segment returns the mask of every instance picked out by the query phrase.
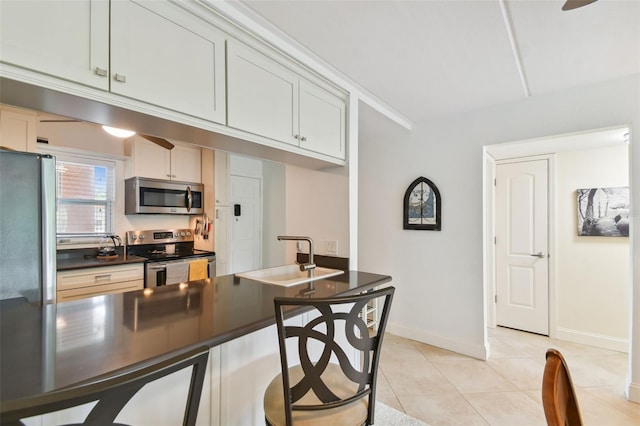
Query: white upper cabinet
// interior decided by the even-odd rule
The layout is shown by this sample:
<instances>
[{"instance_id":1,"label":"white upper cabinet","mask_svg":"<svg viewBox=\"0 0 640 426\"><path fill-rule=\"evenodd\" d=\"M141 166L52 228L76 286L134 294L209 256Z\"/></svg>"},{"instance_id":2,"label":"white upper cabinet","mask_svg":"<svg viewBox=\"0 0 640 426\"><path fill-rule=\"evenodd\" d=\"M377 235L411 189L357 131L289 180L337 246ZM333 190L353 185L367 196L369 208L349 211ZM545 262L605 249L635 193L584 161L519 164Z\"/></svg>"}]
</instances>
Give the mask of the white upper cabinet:
<instances>
[{"instance_id":1,"label":"white upper cabinet","mask_svg":"<svg viewBox=\"0 0 640 426\"><path fill-rule=\"evenodd\" d=\"M127 140L126 153L132 157L133 165L132 176L136 176L159 179L201 183L201 148L185 145L174 144L174 148L170 150L164 148L140 137L136 135L133 139Z\"/></svg>"},{"instance_id":2,"label":"white upper cabinet","mask_svg":"<svg viewBox=\"0 0 640 426\"><path fill-rule=\"evenodd\" d=\"M300 115L299 122L300 146L305 149L344 159L345 157L346 111L345 100L309 82L300 81L299 103Z\"/></svg>"},{"instance_id":3,"label":"white upper cabinet","mask_svg":"<svg viewBox=\"0 0 640 426\"><path fill-rule=\"evenodd\" d=\"M47 1L0 1L0 57L2 61L46 74L105 90L109 89L109 0Z\"/></svg>"},{"instance_id":4,"label":"white upper cabinet","mask_svg":"<svg viewBox=\"0 0 640 426\"><path fill-rule=\"evenodd\" d=\"M177 14L175 7L165 2L139 2L119 0L111 2L111 92L119 94L208 120L225 123L225 92L224 35L213 28L190 17L188 22L182 22L185 18Z\"/></svg>"},{"instance_id":5,"label":"white upper cabinet","mask_svg":"<svg viewBox=\"0 0 640 426\"><path fill-rule=\"evenodd\" d=\"M0 105L0 147L26 152L35 150L37 138L36 133L36 113L31 111L23 110Z\"/></svg>"},{"instance_id":6,"label":"white upper cabinet","mask_svg":"<svg viewBox=\"0 0 640 426\"><path fill-rule=\"evenodd\" d=\"M196 117L220 123L225 123L225 71L224 34L168 2L119 0L76 0L72 1L0 1L1 28L0 33L0 61L103 90Z\"/></svg>"},{"instance_id":7,"label":"white upper cabinet","mask_svg":"<svg viewBox=\"0 0 640 426\"><path fill-rule=\"evenodd\" d=\"M190 182L201 182L201 152L200 148L180 145L175 145L171 152L171 179L174 180Z\"/></svg>"},{"instance_id":8,"label":"white upper cabinet","mask_svg":"<svg viewBox=\"0 0 640 426\"><path fill-rule=\"evenodd\" d=\"M228 77L228 125L246 131L297 146L298 124L298 76L265 56L241 44L229 41L227 45Z\"/></svg>"},{"instance_id":9,"label":"white upper cabinet","mask_svg":"<svg viewBox=\"0 0 640 426\"><path fill-rule=\"evenodd\" d=\"M228 72L227 79L228 125L232 127L322 154L341 159L345 158L346 107L344 98L330 90L313 83L281 64L251 48L239 43L227 41L227 58Z\"/></svg>"}]
</instances>

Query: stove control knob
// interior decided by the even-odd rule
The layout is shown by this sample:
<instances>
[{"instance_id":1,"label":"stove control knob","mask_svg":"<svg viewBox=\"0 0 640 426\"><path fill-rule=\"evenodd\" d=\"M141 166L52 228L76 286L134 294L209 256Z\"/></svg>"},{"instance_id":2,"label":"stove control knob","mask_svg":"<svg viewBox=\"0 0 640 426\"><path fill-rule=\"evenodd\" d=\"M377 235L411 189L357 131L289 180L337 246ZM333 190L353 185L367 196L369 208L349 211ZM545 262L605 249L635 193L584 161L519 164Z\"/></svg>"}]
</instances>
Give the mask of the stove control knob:
<instances>
[{"instance_id":1,"label":"stove control knob","mask_svg":"<svg viewBox=\"0 0 640 426\"><path fill-rule=\"evenodd\" d=\"M180 232L180 236L183 237L185 236L185 232Z\"/></svg>"},{"instance_id":2,"label":"stove control knob","mask_svg":"<svg viewBox=\"0 0 640 426\"><path fill-rule=\"evenodd\" d=\"M137 238L137 236L135 235L131 235L132 242L133 240L134 242Z\"/></svg>"},{"instance_id":3,"label":"stove control knob","mask_svg":"<svg viewBox=\"0 0 640 426\"><path fill-rule=\"evenodd\" d=\"M139 238L141 240L143 240L145 238L144 235L140 235Z\"/></svg>"},{"instance_id":4,"label":"stove control knob","mask_svg":"<svg viewBox=\"0 0 640 426\"><path fill-rule=\"evenodd\" d=\"M187 231L186 234L187 237L191 236L191 232L189 231Z\"/></svg>"}]
</instances>

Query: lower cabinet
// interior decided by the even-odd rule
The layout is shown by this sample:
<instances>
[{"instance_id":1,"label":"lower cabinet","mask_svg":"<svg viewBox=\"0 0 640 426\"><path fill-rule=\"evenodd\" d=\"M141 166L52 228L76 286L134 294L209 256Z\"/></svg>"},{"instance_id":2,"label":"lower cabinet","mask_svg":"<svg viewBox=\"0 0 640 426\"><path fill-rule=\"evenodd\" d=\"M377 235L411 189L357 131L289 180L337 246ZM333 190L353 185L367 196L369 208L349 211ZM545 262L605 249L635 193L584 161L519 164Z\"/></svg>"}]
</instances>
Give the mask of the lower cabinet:
<instances>
[{"instance_id":1,"label":"lower cabinet","mask_svg":"<svg viewBox=\"0 0 640 426\"><path fill-rule=\"evenodd\" d=\"M101 295L120 293L144 288L144 263L136 263L134 264L129 264L60 271L57 274L57 292L56 297L58 302L74 300Z\"/></svg>"}]
</instances>

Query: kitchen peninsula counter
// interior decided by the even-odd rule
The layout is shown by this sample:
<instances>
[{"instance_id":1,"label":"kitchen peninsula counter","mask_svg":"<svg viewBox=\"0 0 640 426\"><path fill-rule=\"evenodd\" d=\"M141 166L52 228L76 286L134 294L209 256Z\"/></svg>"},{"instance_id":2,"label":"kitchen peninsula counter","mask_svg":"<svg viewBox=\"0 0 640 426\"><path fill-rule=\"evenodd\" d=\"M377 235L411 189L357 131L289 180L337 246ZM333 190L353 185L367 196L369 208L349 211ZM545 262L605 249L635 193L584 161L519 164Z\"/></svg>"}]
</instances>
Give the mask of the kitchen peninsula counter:
<instances>
[{"instance_id":1,"label":"kitchen peninsula counter","mask_svg":"<svg viewBox=\"0 0 640 426\"><path fill-rule=\"evenodd\" d=\"M348 270L342 275L315 281L313 292L308 284L286 287L265 284L231 275L198 281L62 303L40 307L31 305L20 299L0 301L0 398L5 401L21 398L35 397L43 393L110 374L115 371L154 363L176 353L204 345L214 347L275 324L273 299L278 296L295 297L327 297L355 294L391 282L390 276Z\"/></svg>"}]
</instances>

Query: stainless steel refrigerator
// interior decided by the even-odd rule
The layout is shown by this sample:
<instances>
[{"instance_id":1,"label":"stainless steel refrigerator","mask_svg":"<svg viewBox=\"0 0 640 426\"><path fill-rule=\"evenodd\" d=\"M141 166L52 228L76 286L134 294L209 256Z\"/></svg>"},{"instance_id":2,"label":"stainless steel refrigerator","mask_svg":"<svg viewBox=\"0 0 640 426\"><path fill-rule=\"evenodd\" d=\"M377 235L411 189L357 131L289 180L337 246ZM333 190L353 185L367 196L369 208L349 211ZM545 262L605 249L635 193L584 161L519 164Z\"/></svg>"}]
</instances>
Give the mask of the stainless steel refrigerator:
<instances>
[{"instance_id":1,"label":"stainless steel refrigerator","mask_svg":"<svg viewBox=\"0 0 640 426\"><path fill-rule=\"evenodd\" d=\"M49 155L4 150L0 149L0 300L19 298L26 298L30 303L43 304L55 302L56 280L56 189L55 158Z\"/></svg>"}]
</instances>

